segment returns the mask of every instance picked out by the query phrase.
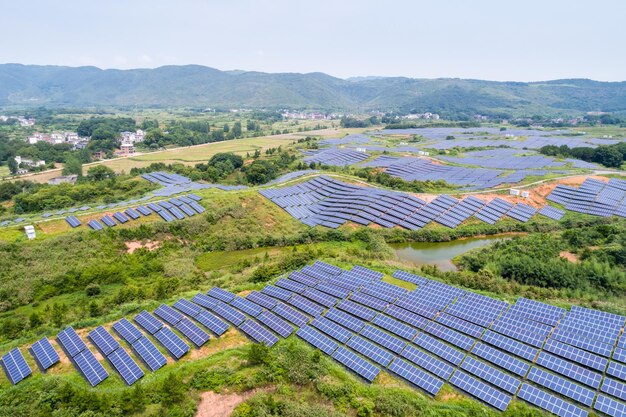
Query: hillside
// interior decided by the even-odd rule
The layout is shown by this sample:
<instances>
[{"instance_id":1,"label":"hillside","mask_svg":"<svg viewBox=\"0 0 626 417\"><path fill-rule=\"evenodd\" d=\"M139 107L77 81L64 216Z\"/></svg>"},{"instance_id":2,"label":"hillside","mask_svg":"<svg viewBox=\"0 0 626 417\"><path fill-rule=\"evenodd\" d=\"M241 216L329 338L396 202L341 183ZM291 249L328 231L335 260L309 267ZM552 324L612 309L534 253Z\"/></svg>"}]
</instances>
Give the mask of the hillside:
<instances>
[{"instance_id":1,"label":"hillside","mask_svg":"<svg viewBox=\"0 0 626 417\"><path fill-rule=\"evenodd\" d=\"M270 73L235 71L223 71L198 65L168 66L153 69L103 70L93 67L74 67L1 64L0 69L0 106L128 106L151 107L179 106L210 107L291 108L362 111L369 110L409 110L438 112L444 114L454 112L504 112L512 114L559 113L578 113L590 111L626 112L626 82L602 82L580 79L525 83L454 79L415 79L400 77L360 77L344 80L321 73Z\"/></svg>"}]
</instances>

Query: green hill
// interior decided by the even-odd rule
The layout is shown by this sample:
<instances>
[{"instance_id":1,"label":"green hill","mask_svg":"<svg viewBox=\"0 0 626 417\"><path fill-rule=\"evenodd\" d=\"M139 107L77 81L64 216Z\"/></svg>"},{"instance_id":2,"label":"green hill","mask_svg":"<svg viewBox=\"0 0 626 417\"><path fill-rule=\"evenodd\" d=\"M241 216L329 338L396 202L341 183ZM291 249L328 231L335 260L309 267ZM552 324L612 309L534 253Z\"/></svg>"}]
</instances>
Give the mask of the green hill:
<instances>
[{"instance_id":1,"label":"green hill","mask_svg":"<svg viewBox=\"0 0 626 417\"><path fill-rule=\"evenodd\" d=\"M378 110L408 110L440 112L506 112L511 114L546 113L578 113L591 111L626 112L626 82L601 82L583 79L560 80L530 83L485 81L462 79L415 79L400 77L361 77L344 80L321 73L270 73L235 71L222 71L198 65L166 66L153 69L103 70L93 67L73 67L0 64L0 106L44 105L49 106L128 106L151 107L179 106L208 107L289 108L355 111Z\"/></svg>"}]
</instances>

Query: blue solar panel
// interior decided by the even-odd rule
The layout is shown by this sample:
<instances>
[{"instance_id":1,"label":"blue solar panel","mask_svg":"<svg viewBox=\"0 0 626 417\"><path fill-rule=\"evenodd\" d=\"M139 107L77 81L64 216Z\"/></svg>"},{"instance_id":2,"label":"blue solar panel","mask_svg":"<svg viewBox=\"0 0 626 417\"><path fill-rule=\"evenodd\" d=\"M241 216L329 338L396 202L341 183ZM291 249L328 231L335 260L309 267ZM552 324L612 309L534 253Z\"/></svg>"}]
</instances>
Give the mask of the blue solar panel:
<instances>
[{"instance_id":1,"label":"blue solar panel","mask_svg":"<svg viewBox=\"0 0 626 417\"><path fill-rule=\"evenodd\" d=\"M216 305L213 309L213 313L214 312L221 317L236 326L239 326L246 319L245 315L226 304L220 301Z\"/></svg>"},{"instance_id":2,"label":"blue solar panel","mask_svg":"<svg viewBox=\"0 0 626 417\"><path fill-rule=\"evenodd\" d=\"M461 365L461 368L470 373L486 381L499 388L512 394L515 394L521 383L519 379L513 377L499 370L469 356L467 356Z\"/></svg>"},{"instance_id":3,"label":"blue solar panel","mask_svg":"<svg viewBox=\"0 0 626 417\"><path fill-rule=\"evenodd\" d=\"M311 326L312 326L320 330L342 343L346 342L354 335L351 332L324 317L318 317L311 322Z\"/></svg>"},{"instance_id":4,"label":"blue solar panel","mask_svg":"<svg viewBox=\"0 0 626 417\"><path fill-rule=\"evenodd\" d=\"M377 346L363 338L359 336L354 336L347 342L346 346L350 347L360 353L367 358L385 367L393 360L394 356L385 350Z\"/></svg>"},{"instance_id":5,"label":"blue solar panel","mask_svg":"<svg viewBox=\"0 0 626 417\"><path fill-rule=\"evenodd\" d=\"M137 340L144 336L132 323L125 318L124 318L112 325L113 330L123 339L129 344L133 344Z\"/></svg>"},{"instance_id":6,"label":"blue solar panel","mask_svg":"<svg viewBox=\"0 0 626 417\"><path fill-rule=\"evenodd\" d=\"M309 288L303 292L301 295L315 302L328 308L332 307L337 303L338 299L313 288Z\"/></svg>"},{"instance_id":7,"label":"blue solar panel","mask_svg":"<svg viewBox=\"0 0 626 417\"><path fill-rule=\"evenodd\" d=\"M482 338L483 341L520 357L533 362L539 351L538 350L508 337L501 335L490 330L487 330Z\"/></svg>"},{"instance_id":8,"label":"blue solar panel","mask_svg":"<svg viewBox=\"0 0 626 417\"><path fill-rule=\"evenodd\" d=\"M389 365L388 370L394 373L430 394L434 396L439 392L443 385L443 381L442 381L419 369L407 362L399 358L397 358Z\"/></svg>"},{"instance_id":9,"label":"blue solar panel","mask_svg":"<svg viewBox=\"0 0 626 417\"><path fill-rule=\"evenodd\" d=\"M418 331L414 328L403 323L397 320L387 316L383 314L379 314L373 319L372 323L388 331L409 341L413 339L416 335Z\"/></svg>"},{"instance_id":10,"label":"blue solar panel","mask_svg":"<svg viewBox=\"0 0 626 417\"><path fill-rule=\"evenodd\" d=\"M587 406L591 406L593 402L595 395L594 391L572 382L566 379L545 371L537 367L533 367L528 375L527 379L534 382L555 392L575 400Z\"/></svg>"},{"instance_id":11,"label":"blue solar panel","mask_svg":"<svg viewBox=\"0 0 626 417\"><path fill-rule=\"evenodd\" d=\"M357 317L367 321L370 321L376 316L377 312L368 308L351 301L347 300L342 300L336 307L347 312Z\"/></svg>"},{"instance_id":12,"label":"blue solar panel","mask_svg":"<svg viewBox=\"0 0 626 417\"><path fill-rule=\"evenodd\" d=\"M228 324L207 311L203 311L193 318L212 332L218 336L220 336L227 331L230 326Z\"/></svg>"},{"instance_id":13,"label":"blue solar panel","mask_svg":"<svg viewBox=\"0 0 626 417\"><path fill-rule=\"evenodd\" d=\"M262 323L269 328L282 337L286 338L293 333L294 329L288 322L277 316L270 311L264 310L258 317L257 315L257 320Z\"/></svg>"},{"instance_id":14,"label":"blue solar panel","mask_svg":"<svg viewBox=\"0 0 626 417\"><path fill-rule=\"evenodd\" d=\"M333 358L369 382L373 381L380 371L380 369L344 347L339 346L332 355Z\"/></svg>"},{"instance_id":15,"label":"blue solar panel","mask_svg":"<svg viewBox=\"0 0 626 417\"><path fill-rule=\"evenodd\" d=\"M197 305L188 300L181 298L175 303L171 306L179 311L193 318L199 314L204 310Z\"/></svg>"},{"instance_id":16,"label":"blue solar panel","mask_svg":"<svg viewBox=\"0 0 626 417\"><path fill-rule=\"evenodd\" d=\"M602 375L552 355L546 352L541 352L538 357L536 363L552 371L556 372L569 378L595 388L599 387Z\"/></svg>"},{"instance_id":17,"label":"blue solar panel","mask_svg":"<svg viewBox=\"0 0 626 417\"><path fill-rule=\"evenodd\" d=\"M99 326L93 330L88 334L89 339L94 343L101 353L105 356L107 356L120 347L120 344L112 336L103 326Z\"/></svg>"},{"instance_id":18,"label":"blue solar panel","mask_svg":"<svg viewBox=\"0 0 626 417\"><path fill-rule=\"evenodd\" d=\"M130 356L125 350L120 348L111 353L107 358L120 375L127 385L131 385L144 376L144 372Z\"/></svg>"},{"instance_id":19,"label":"blue solar panel","mask_svg":"<svg viewBox=\"0 0 626 417\"><path fill-rule=\"evenodd\" d=\"M315 317L319 316L324 312L324 308L321 306L297 294L290 298L287 302L293 306L311 316Z\"/></svg>"},{"instance_id":20,"label":"blue solar panel","mask_svg":"<svg viewBox=\"0 0 626 417\"><path fill-rule=\"evenodd\" d=\"M464 350L469 350L472 346L475 340L471 338L453 330L447 328L437 323L432 322L424 329L429 333L458 347Z\"/></svg>"},{"instance_id":21,"label":"blue solar panel","mask_svg":"<svg viewBox=\"0 0 626 417\"><path fill-rule=\"evenodd\" d=\"M139 212L132 208L129 208L124 211L124 214L134 220L138 219L141 216Z\"/></svg>"},{"instance_id":22,"label":"blue solar panel","mask_svg":"<svg viewBox=\"0 0 626 417\"><path fill-rule=\"evenodd\" d=\"M125 223L129 221L130 219L124 214L120 212L117 212L112 215L117 221L121 223Z\"/></svg>"},{"instance_id":23,"label":"blue solar panel","mask_svg":"<svg viewBox=\"0 0 626 417\"><path fill-rule=\"evenodd\" d=\"M110 216L106 215L102 217L101 220L104 224L110 227L113 227L117 225L117 224Z\"/></svg>"},{"instance_id":24,"label":"blue solar panel","mask_svg":"<svg viewBox=\"0 0 626 417\"><path fill-rule=\"evenodd\" d=\"M468 335L475 338L480 338L485 329L482 327L445 313L441 313L436 319L436 321L446 326L459 331Z\"/></svg>"},{"instance_id":25,"label":"blue solar panel","mask_svg":"<svg viewBox=\"0 0 626 417\"><path fill-rule=\"evenodd\" d=\"M186 337L198 348L202 346L209 341L209 335L194 323L187 318L183 318L175 325L176 329L182 333Z\"/></svg>"},{"instance_id":26,"label":"blue solar panel","mask_svg":"<svg viewBox=\"0 0 626 417\"><path fill-rule=\"evenodd\" d=\"M610 416L617 417L622 417L626 415L626 404L617 401L606 396L600 393L593 408Z\"/></svg>"},{"instance_id":27,"label":"blue solar panel","mask_svg":"<svg viewBox=\"0 0 626 417\"><path fill-rule=\"evenodd\" d=\"M231 306L237 308L237 309L254 317L256 317L262 313L265 310L256 304L244 298L237 296L230 303Z\"/></svg>"},{"instance_id":28,"label":"blue solar panel","mask_svg":"<svg viewBox=\"0 0 626 417\"><path fill-rule=\"evenodd\" d=\"M155 371L164 366L167 362L166 358L148 338L143 336L132 343L131 347L137 354L151 371Z\"/></svg>"},{"instance_id":29,"label":"blue solar panel","mask_svg":"<svg viewBox=\"0 0 626 417\"><path fill-rule=\"evenodd\" d=\"M382 311L388 306L388 302L382 300L373 296L356 291L351 294L350 299L351 300L360 304L371 308L378 311Z\"/></svg>"},{"instance_id":30,"label":"blue solar panel","mask_svg":"<svg viewBox=\"0 0 626 417\"><path fill-rule=\"evenodd\" d=\"M605 377L601 387L601 391L605 392L617 398L624 400L626 400L626 384L624 383L608 377Z\"/></svg>"},{"instance_id":31,"label":"blue solar panel","mask_svg":"<svg viewBox=\"0 0 626 417\"><path fill-rule=\"evenodd\" d=\"M427 278L400 270L395 270L392 276L395 278L411 283L413 283L419 286L426 284L429 280Z\"/></svg>"},{"instance_id":32,"label":"blue solar panel","mask_svg":"<svg viewBox=\"0 0 626 417\"><path fill-rule=\"evenodd\" d=\"M580 349L560 342L552 339L544 345L544 350L558 355L565 358L602 372L606 368L608 361L607 359Z\"/></svg>"},{"instance_id":33,"label":"blue solar panel","mask_svg":"<svg viewBox=\"0 0 626 417\"><path fill-rule=\"evenodd\" d=\"M230 303L235 297L236 295L228 291L222 289L218 287L213 287L212 289L207 292L207 295L220 300L226 303Z\"/></svg>"},{"instance_id":34,"label":"blue solar panel","mask_svg":"<svg viewBox=\"0 0 626 417\"><path fill-rule=\"evenodd\" d=\"M611 361L606 371L607 374L614 376L622 380L626 381L626 366L616 362Z\"/></svg>"},{"instance_id":35,"label":"blue solar panel","mask_svg":"<svg viewBox=\"0 0 626 417\"><path fill-rule=\"evenodd\" d=\"M32 372L19 348L14 348L6 354L2 356L2 365L7 376L13 385L18 383L30 375Z\"/></svg>"},{"instance_id":36,"label":"blue solar panel","mask_svg":"<svg viewBox=\"0 0 626 417\"><path fill-rule=\"evenodd\" d=\"M532 386L528 384L524 383L518 393L518 397L538 407L553 413L561 417L587 417L588 412L553 395Z\"/></svg>"},{"instance_id":37,"label":"blue solar panel","mask_svg":"<svg viewBox=\"0 0 626 417\"><path fill-rule=\"evenodd\" d=\"M303 325L296 333L297 336L303 339L326 354L330 355L337 349L339 345L331 339L310 326L308 325Z\"/></svg>"},{"instance_id":38,"label":"blue solar panel","mask_svg":"<svg viewBox=\"0 0 626 417\"><path fill-rule=\"evenodd\" d=\"M288 300L294 293L281 288L270 285L266 285L261 291L261 293L274 298L284 301Z\"/></svg>"},{"instance_id":39,"label":"blue solar panel","mask_svg":"<svg viewBox=\"0 0 626 417\"><path fill-rule=\"evenodd\" d=\"M419 329L423 329L429 322L429 320L423 317L395 305L391 305L385 310L385 314L404 322L414 327Z\"/></svg>"},{"instance_id":40,"label":"blue solar panel","mask_svg":"<svg viewBox=\"0 0 626 417\"><path fill-rule=\"evenodd\" d=\"M403 350L407 344L406 342L379 329L367 323L364 328L361 330L360 335L365 337L374 342L380 345L397 354Z\"/></svg>"},{"instance_id":41,"label":"blue solar panel","mask_svg":"<svg viewBox=\"0 0 626 417\"><path fill-rule=\"evenodd\" d=\"M94 219L88 222L88 226L93 230L97 231L102 230L104 229L103 225L96 220Z\"/></svg>"},{"instance_id":42,"label":"blue solar panel","mask_svg":"<svg viewBox=\"0 0 626 417\"><path fill-rule=\"evenodd\" d=\"M522 377L526 375L530 367L528 364L510 355L493 348L486 344L479 341L473 348L471 352L475 355L487 360L492 363L499 366L504 369L509 371Z\"/></svg>"},{"instance_id":43,"label":"blue solar panel","mask_svg":"<svg viewBox=\"0 0 626 417\"><path fill-rule=\"evenodd\" d=\"M77 355L81 352L87 349L87 347L83 340L81 339L72 327L68 327L62 331L58 334L57 339L69 357L73 357Z\"/></svg>"},{"instance_id":44,"label":"blue solar panel","mask_svg":"<svg viewBox=\"0 0 626 417\"><path fill-rule=\"evenodd\" d=\"M462 390L501 411L505 411L512 398L512 397L501 392L462 371L457 370L450 379L450 383Z\"/></svg>"},{"instance_id":45,"label":"blue solar panel","mask_svg":"<svg viewBox=\"0 0 626 417\"><path fill-rule=\"evenodd\" d=\"M150 334L154 334L162 328L164 324L151 314L144 309L142 312L135 316L134 321Z\"/></svg>"},{"instance_id":46,"label":"blue solar panel","mask_svg":"<svg viewBox=\"0 0 626 417\"><path fill-rule=\"evenodd\" d=\"M358 333L362 329L365 324L362 320L356 318L342 311L332 308L325 315L326 318L331 320L353 331Z\"/></svg>"},{"instance_id":47,"label":"blue solar panel","mask_svg":"<svg viewBox=\"0 0 626 417\"><path fill-rule=\"evenodd\" d=\"M414 340L415 344L445 360L455 365L459 365L465 356L465 354L430 336L425 333L420 333Z\"/></svg>"},{"instance_id":48,"label":"blue solar panel","mask_svg":"<svg viewBox=\"0 0 626 417\"><path fill-rule=\"evenodd\" d=\"M253 291L247 295L245 298L264 308L271 309L275 307L278 303L276 300L265 294L260 293L256 291Z\"/></svg>"},{"instance_id":49,"label":"blue solar panel","mask_svg":"<svg viewBox=\"0 0 626 417\"><path fill-rule=\"evenodd\" d=\"M219 300L213 298L201 293L199 293L192 298L192 302L203 307L207 309L213 310L217 305L219 302Z\"/></svg>"},{"instance_id":50,"label":"blue solar panel","mask_svg":"<svg viewBox=\"0 0 626 417\"><path fill-rule=\"evenodd\" d=\"M300 294L306 290L307 286L298 282L290 280L290 279L281 278L274 284L277 286L296 293Z\"/></svg>"},{"instance_id":51,"label":"blue solar panel","mask_svg":"<svg viewBox=\"0 0 626 417\"><path fill-rule=\"evenodd\" d=\"M255 321L250 318L242 323L238 328L245 333L254 340L258 343L262 343L270 347L276 343L279 339L275 335Z\"/></svg>"},{"instance_id":52,"label":"blue solar panel","mask_svg":"<svg viewBox=\"0 0 626 417\"><path fill-rule=\"evenodd\" d=\"M186 354L189 350L189 346L178 336L170 329L168 327L164 327L157 331L153 336L163 345L173 358L179 359Z\"/></svg>"},{"instance_id":53,"label":"blue solar panel","mask_svg":"<svg viewBox=\"0 0 626 417\"><path fill-rule=\"evenodd\" d=\"M47 338L43 338L38 341L32 345L30 350L36 361L39 367L43 370L47 370L52 366L60 361L60 358L57 352L51 344Z\"/></svg>"},{"instance_id":54,"label":"blue solar panel","mask_svg":"<svg viewBox=\"0 0 626 417\"><path fill-rule=\"evenodd\" d=\"M85 349L72 359L82 374L93 387L97 385L108 377L108 373L102 365L96 358L91 351Z\"/></svg>"},{"instance_id":55,"label":"blue solar panel","mask_svg":"<svg viewBox=\"0 0 626 417\"><path fill-rule=\"evenodd\" d=\"M282 303L278 303L271 311L297 326L302 326L307 323L308 323L309 319L306 315Z\"/></svg>"},{"instance_id":56,"label":"blue solar panel","mask_svg":"<svg viewBox=\"0 0 626 417\"><path fill-rule=\"evenodd\" d=\"M414 346L410 344L402 351L401 356L424 369L445 380L446 380L452 375L454 368L446 363L429 354L422 351Z\"/></svg>"},{"instance_id":57,"label":"blue solar panel","mask_svg":"<svg viewBox=\"0 0 626 417\"><path fill-rule=\"evenodd\" d=\"M65 218L66 222L73 228L77 227L81 225L81 222L74 216L69 216Z\"/></svg>"},{"instance_id":58,"label":"blue solar panel","mask_svg":"<svg viewBox=\"0 0 626 417\"><path fill-rule=\"evenodd\" d=\"M152 213L149 209L144 206L138 206L136 209L136 211L140 213L144 216L147 216L151 214Z\"/></svg>"}]
</instances>

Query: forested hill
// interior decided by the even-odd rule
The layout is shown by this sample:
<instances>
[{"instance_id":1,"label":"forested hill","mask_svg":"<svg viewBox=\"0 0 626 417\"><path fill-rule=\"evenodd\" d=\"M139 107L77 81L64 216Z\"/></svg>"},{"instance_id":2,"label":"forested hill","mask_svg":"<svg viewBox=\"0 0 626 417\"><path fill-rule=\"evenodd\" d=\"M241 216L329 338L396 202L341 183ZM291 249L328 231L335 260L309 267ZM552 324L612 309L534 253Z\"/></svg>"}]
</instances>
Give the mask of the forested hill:
<instances>
[{"instance_id":1,"label":"forested hill","mask_svg":"<svg viewBox=\"0 0 626 417\"><path fill-rule=\"evenodd\" d=\"M196 65L159 67L155 69L103 70L93 67L73 67L0 64L0 106L24 105L71 106L181 106L204 107L289 108L356 111L371 110L407 110L439 112L443 114L457 112L476 112L485 114L502 112L514 115L546 113L577 113L591 111L626 112L626 82L601 82L579 79L527 83L486 81L459 79L414 79L399 77L363 77L345 80L320 73L270 73L235 71L223 71Z\"/></svg>"}]
</instances>

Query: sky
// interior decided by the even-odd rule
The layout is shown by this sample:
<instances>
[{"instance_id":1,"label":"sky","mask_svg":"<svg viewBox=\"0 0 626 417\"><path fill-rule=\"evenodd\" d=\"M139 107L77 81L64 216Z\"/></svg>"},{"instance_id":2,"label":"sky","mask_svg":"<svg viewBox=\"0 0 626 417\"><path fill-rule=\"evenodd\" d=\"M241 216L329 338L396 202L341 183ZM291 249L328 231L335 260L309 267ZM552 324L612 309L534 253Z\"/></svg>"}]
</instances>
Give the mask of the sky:
<instances>
[{"instance_id":1,"label":"sky","mask_svg":"<svg viewBox=\"0 0 626 417\"><path fill-rule=\"evenodd\" d=\"M566 78L588 78L604 81L626 81L626 0L583 1L579 0L432 0L428 1L316 0L312 1L284 0L267 1L239 0L202 1L198 0L2 0L0 16L0 63L79 66L91 65L106 69L152 68L164 65L200 64L223 70L244 70L270 72L322 72L341 78L360 76L403 76L415 78L467 78L506 81L537 81Z\"/></svg>"}]
</instances>

